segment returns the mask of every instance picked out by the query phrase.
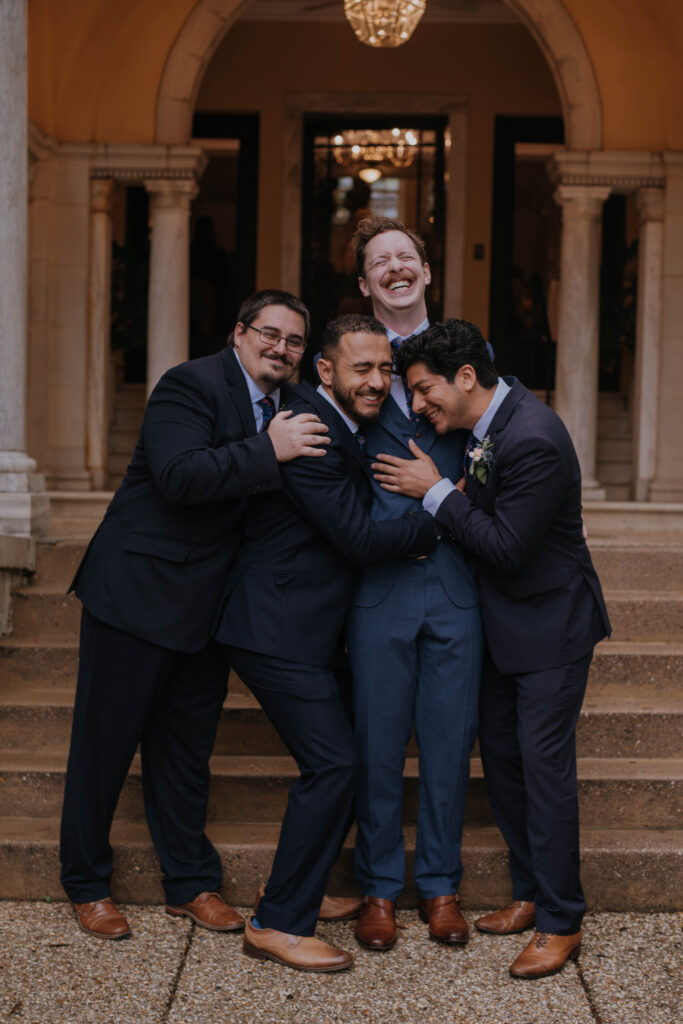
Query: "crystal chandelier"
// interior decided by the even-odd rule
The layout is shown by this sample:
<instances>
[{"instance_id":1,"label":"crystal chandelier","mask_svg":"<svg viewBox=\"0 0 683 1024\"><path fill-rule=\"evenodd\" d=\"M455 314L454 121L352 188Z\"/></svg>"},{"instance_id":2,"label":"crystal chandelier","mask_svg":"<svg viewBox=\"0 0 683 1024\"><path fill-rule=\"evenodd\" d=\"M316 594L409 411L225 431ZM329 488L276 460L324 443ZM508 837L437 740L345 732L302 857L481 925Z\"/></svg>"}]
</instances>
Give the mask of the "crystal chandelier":
<instances>
[{"instance_id":1,"label":"crystal chandelier","mask_svg":"<svg viewBox=\"0 0 683 1024\"><path fill-rule=\"evenodd\" d=\"M426 0L344 0L344 9L345 15L356 35L361 42L373 47L398 47L410 38L425 10Z\"/></svg>"},{"instance_id":2,"label":"crystal chandelier","mask_svg":"<svg viewBox=\"0 0 683 1024\"><path fill-rule=\"evenodd\" d=\"M333 155L337 164L347 167L357 163L377 164L387 162L396 167L407 167L412 164L419 142L416 133L409 129L394 128L389 130L347 130L334 136L333 141Z\"/></svg>"}]
</instances>

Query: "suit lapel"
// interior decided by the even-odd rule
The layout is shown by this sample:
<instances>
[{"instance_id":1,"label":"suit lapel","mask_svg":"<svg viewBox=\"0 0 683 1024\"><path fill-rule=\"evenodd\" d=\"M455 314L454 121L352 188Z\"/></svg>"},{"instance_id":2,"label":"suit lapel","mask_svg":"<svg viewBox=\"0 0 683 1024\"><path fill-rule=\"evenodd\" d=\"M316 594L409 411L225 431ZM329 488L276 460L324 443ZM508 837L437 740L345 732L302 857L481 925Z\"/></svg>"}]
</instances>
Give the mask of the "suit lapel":
<instances>
[{"instance_id":1,"label":"suit lapel","mask_svg":"<svg viewBox=\"0 0 683 1024\"><path fill-rule=\"evenodd\" d=\"M370 475L365 455L345 422L331 403L309 384L305 381L297 389L300 395L306 399L316 410L321 420L332 429L350 454L362 468L365 474Z\"/></svg>"},{"instance_id":2,"label":"suit lapel","mask_svg":"<svg viewBox=\"0 0 683 1024\"><path fill-rule=\"evenodd\" d=\"M244 374L235 357L234 351L227 347L219 353L223 367L228 387L229 395L237 410L246 436L253 436L256 432L256 423L252 404Z\"/></svg>"},{"instance_id":3,"label":"suit lapel","mask_svg":"<svg viewBox=\"0 0 683 1024\"><path fill-rule=\"evenodd\" d=\"M497 457L498 436L504 429L519 403L526 393L526 388L515 378L506 378L506 382L511 384L511 389L505 397L495 414L486 435L491 441L494 446L494 464ZM486 486L481 484L477 478L467 476L467 493L473 503L477 505L477 499Z\"/></svg>"}]
</instances>

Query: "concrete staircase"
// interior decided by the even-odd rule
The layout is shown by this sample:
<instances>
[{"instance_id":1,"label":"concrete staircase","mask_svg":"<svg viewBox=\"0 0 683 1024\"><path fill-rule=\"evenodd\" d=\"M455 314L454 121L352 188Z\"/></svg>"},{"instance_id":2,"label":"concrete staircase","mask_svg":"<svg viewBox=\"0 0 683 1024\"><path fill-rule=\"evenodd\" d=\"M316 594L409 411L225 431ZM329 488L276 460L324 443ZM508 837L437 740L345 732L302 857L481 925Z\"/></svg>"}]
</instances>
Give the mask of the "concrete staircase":
<instances>
[{"instance_id":1,"label":"concrete staircase","mask_svg":"<svg viewBox=\"0 0 683 1024\"><path fill-rule=\"evenodd\" d=\"M142 422L146 400L146 387L144 383L123 383L117 387L114 398L113 418L109 432L108 466L109 486L113 491L120 485L133 452Z\"/></svg>"},{"instance_id":2,"label":"concrete staircase","mask_svg":"<svg viewBox=\"0 0 683 1024\"><path fill-rule=\"evenodd\" d=\"M607 595L615 636L597 649L578 732L584 887L592 909L656 911L683 908L683 575L683 529L653 531L648 508L623 506L586 512L594 557ZM50 539L40 544L36 577L14 595L14 634L0 642L0 898L63 898L59 883L58 829L77 662L79 604L64 593L89 536L107 501L105 495L61 497ZM232 679L214 753L209 832L224 858L224 894L239 904L248 903L269 869L289 785L297 771L268 720L237 678ZM469 906L492 906L510 896L505 851L488 809L480 763L474 750L463 854L467 871L461 893ZM112 831L116 854L115 893L121 901L161 901L160 873L144 822L139 764L135 762L124 788ZM411 744L405 772L407 848L412 858L417 799L417 760ZM331 886L332 892L355 892L351 863L352 838L340 858ZM668 526L681 521L680 512L659 519ZM405 894L406 905L415 905L416 894L411 888ZM613 536L614 523L621 524L618 538Z\"/></svg>"}]
</instances>

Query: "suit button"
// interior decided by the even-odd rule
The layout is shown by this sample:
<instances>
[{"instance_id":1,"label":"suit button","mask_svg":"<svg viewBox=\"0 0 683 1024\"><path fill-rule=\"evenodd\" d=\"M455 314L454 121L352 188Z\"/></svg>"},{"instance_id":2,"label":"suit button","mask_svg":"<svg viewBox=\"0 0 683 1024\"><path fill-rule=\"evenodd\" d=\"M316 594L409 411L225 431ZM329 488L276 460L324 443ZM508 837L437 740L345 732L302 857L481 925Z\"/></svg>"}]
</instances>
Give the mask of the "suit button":
<instances>
[{"instance_id":1,"label":"suit button","mask_svg":"<svg viewBox=\"0 0 683 1024\"><path fill-rule=\"evenodd\" d=\"M414 516L415 514L416 513L412 510L408 512L408 516Z\"/></svg>"},{"instance_id":2,"label":"suit button","mask_svg":"<svg viewBox=\"0 0 683 1024\"><path fill-rule=\"evenodd\" d=\"M421 437L421 433L420 431L416 431L415 436L416 438L420 438Z\"/></svg>"}]
</instances>

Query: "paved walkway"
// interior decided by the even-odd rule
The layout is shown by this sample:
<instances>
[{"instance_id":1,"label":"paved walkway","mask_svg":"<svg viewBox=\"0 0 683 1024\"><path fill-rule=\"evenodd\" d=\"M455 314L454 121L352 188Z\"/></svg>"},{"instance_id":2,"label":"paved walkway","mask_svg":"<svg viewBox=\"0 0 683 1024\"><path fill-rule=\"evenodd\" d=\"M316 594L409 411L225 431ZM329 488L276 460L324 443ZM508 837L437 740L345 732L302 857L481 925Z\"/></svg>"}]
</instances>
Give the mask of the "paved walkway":
<instances>
[{"instance_id":1,"label":"paved walkway","mask_svg":"<svg viewBox=\"0 0 683 1024\"><path fill-rule=\"evenodd\" d=\"M515 981L506 974L509 963L528 940L527 935L496 938L475 933L466 948L448 948L430 941L414 910L399 913L402 929L395 949L382 955L360 950L353 939L353 924L320 926L319 936L356 952L354 969L335 975L312 976L242 956L241 936L212 934L183 919L169 918L160 907L131 906L125 909L134 932L132 939L105 943L77 930L70 907L63 903L24 903L0 901L0 1021L12 1024L319 1024L676 1024L683 1019L681 996L683 915L598 914L586 918L582 954L558 976L536 982Z\"/></svg>"}]
</instances>

